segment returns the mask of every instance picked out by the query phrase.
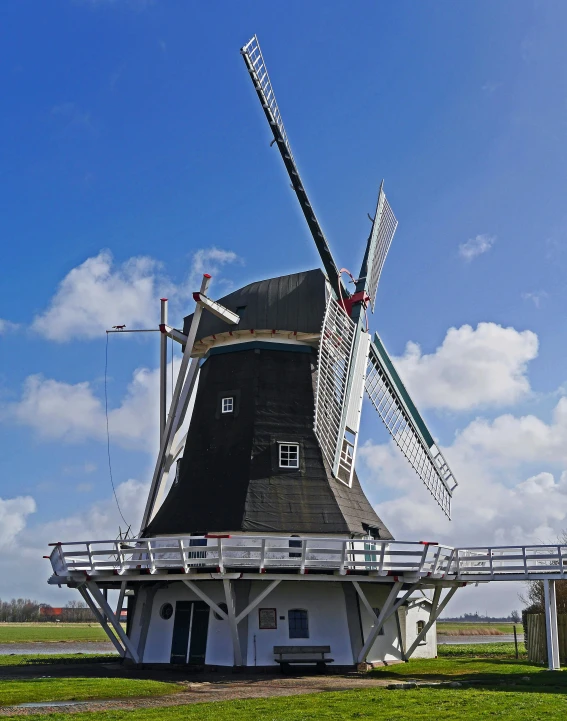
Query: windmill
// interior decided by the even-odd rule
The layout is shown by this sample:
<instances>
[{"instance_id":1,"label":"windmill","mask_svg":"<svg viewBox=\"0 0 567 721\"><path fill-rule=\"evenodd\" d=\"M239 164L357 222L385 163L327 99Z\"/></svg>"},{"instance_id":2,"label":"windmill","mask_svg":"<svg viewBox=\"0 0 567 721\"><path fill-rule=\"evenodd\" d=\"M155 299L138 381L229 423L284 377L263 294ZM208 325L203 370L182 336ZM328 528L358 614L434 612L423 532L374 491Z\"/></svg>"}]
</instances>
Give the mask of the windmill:
<instances>
[{"instance_id":1,"label":"windmill","mask_svg":"<svg viewBox=\"0 0 567 721\"><path fill-rule=\"evenodd\" d=\"M351 293L343 281L346 271L337 267L299 174L256 35L240 50L247 68L324 267L251 283L215 301L207 295L211 277L205 274L199 291L194 293L195 309L179 331L168 324L167 299L161 301L160 447L138 539L111 541L57 544L50 558L55 572L50 582L77 587L106 630L110 620L122 645L122 653L135 662L273 666L288 663L290 652L304 662L330 663L330 649L338 665L403 657L412 653L456 589L455 580L444 581L454 556L437 544L396 542L365 496L355 470L363 396L365 392L400 450L448 517L456 481L396 371L379 336L369 337L366 313L374 310L378 283L397 225L382 182L361 268ZM402 638L399 615L415 590L435 588L430 613L412 639ZM168 414L166 410L166 337L181 343L183 355ZM118 613L113 613L101 589L119 589ZM126 632L116 620L127 596L128 622ZM440 592L445 582L451 590L441 603ZM413 603L411 613L420 615L422 605ZM293 645L272 645L293 638ZM269 608L259 606L270 595ZM310 638L308 647L296 640Z\"/></svg>"}]
</instances>

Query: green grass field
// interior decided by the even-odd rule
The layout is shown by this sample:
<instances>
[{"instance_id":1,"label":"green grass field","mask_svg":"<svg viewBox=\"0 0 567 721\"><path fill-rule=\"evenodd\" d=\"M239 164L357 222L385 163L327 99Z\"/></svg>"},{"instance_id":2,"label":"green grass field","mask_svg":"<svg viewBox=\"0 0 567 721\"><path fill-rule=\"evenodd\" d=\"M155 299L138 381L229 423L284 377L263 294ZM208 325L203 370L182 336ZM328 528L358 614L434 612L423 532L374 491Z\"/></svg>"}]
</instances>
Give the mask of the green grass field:
<instances>
[{"instance_id":1,"label":"green grass field","mask_svg":"<svg viewBox=\"0 0 567 721\"><path fill-rule=\"evenodd\" d=\"M227 702L203 703L152 709L140 708L135 711L104 711L48 714L49 721L130 721L135 717L136 721L249 721L254 717L272 721L319 721L366 719L370 721L430 721L461 721L465 719L491 719L517 721L553 721L567 718L567 669L553 673L527 662L523 648L523 658L514 659L514 643L490 644L443 646L438 659L420 659L372 670L368 677L390 684L418 682L458 681L464 685L455 688L443 687L389 688L382 686L358 690ZM0 705L37 701L155 696L183 690L175 684L119 678L86 679L79 677L71 679L43 678L0 682ZM30 718L40 720L40 715L32 714Z\"/></svg>"},{"instance_id":2,"label":"green grass field","mask_svg":"<svg viewBox=\"0 0 567 721\"><path fill-rule=\"evenodd\" d=\"M82 678L78 677L71 679L41 678L25 680L0 680L0 706L6 706L25 703L56 701L74 701L92 699L158 696L179 692L183 688L176 684L145 680L114 678Z\"/></svg>"},{"instance_id":3,"label":"green grass field","mask_svg":"<svg viewBox=\"0 0 567 721\"><path fill-rule=\"evenodd\" d=\"M402 691L382 689L358 691L332 692L299 696L197 704L175 707L137 710L134 715L132 711L113 711L69 714L55 713L48 716L49 721L130 721L134 718L138 721L249 721L254 718L272 721L327 721L365 719L369 721L429 721L433 718L440 721L503 719L518 721L563 721L567 713L567 697L563 694L529 690L509 692L505 690L451 689L422 688ZM19 720L22 716L4 717ZM41 718L34 714L30 718Z\"/></svg>"},{"instance_id":4,"label":"green grass field","mask_svg":"<svg viewBox=\"0 0 567 721\"><path fill-rule=\"evenodd\" d=\"M120 658L117 654L113 655L107 654L40 654L36 655L32 654L18 654L8 655L0 654L0 667L5 666L14 666L41 665L48 666L54 664L83 663L87 663L95 661L100 662L117 662Z\"/></svg>"},{"instance_id":5,"label":"green grass field","mask_svg":"<svg viewBox=\"0 0 567 721\"><path fill-rule=\"evenodd\" d=\"M473 644L443 644L438 646L438 654L439 658L451 657L488 658L515 658L515 644L512 642L502 642L496 641L491 643ZM527 653L523 642L518 642L519 659L527 659Z\"/></svg>"},{"instance_id":6,"label":"green grass field","mask_svg":"<svg viewBox=\"0 0 567 721\"><path fill-rule=\"evenodd\" d=\"M62 642L78 642L95 641L99 642L108 641L106 634L98 623L46 623L28 623L22 624L0 623L0 643Z\"/></svg>"}]
</instances>

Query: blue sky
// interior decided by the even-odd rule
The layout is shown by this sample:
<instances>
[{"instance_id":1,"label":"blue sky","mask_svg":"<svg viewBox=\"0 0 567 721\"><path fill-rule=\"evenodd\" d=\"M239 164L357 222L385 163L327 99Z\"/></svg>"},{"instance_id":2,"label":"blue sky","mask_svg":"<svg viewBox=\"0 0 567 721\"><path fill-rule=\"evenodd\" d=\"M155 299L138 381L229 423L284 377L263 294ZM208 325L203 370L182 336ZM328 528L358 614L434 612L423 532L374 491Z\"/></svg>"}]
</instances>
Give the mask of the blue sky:
<instances>
[{"instance_id":1,"label":"blue sky","mask_svg":"<svg viewBox=\"0 0 567 721\"><path fill-rule=\"evenodd\" d=\"M380 179L400 223L382 276L372 328L379 331L461 481L451 526L397 458L368 406L361 428L366 445L359 469L370 497L396 536L472 544L552 541L567 525L567 459L560 450L567 438L562 412L566 341L567 218L565 214L567 99L565 28L567 9L563 2L333 2L304 4L151 2L140 0L56 0L43 4L24 0L0 7L2 88L0 233L3 241L0 297L0 518L7 530L0 542L26 560L18 582L0 582L0 599L19 593L57 600L42 582L49 569L35 562L45 543L66 533L115 532L119 519L112 504L103 430L105 326L126 321L130 327L155 324L161 294L171 295L174 322L192 309L187 293L203 265L215 275L212 295L256 279L320 265L238 52L254 32L259 36L295 156L338 264L357 273ZM128 515L134 516L152 465L157 336L110 338L109 373L113 469ZM517 605L516 589L481 589L452 603L453 610L506 611ZM406 353L409 340L421 349Z\"/></svg>"}]
</instances>

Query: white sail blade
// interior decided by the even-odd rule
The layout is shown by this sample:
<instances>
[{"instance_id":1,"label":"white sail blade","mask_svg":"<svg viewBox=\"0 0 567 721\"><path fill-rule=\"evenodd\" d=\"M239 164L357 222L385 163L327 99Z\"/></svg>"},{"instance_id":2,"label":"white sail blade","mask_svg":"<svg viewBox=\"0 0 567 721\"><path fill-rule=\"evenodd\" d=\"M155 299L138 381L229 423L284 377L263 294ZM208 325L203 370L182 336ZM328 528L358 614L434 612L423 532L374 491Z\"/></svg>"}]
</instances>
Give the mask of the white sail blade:
<instances>
[{"instance_id":1,"label":"white sail blade","mask_svg":"<svg viewBox=\"0 0 567 721\"><path fill-rule=\"evenodd\" d=\"M458 484L397 373L377 333L370 347L366 380L366 391L372 403L385 424L393 439L449 519L452 493Z\"/></svg>"},{"instance_id":2,"label":"white sail blade","mask_svg":"<svg viewBox=\"0 0 567 721\"><path fill-rule=\"evenodd\" d=\"M371 307L374 312L377 289L383 266L397 227L398 222L388 202L385 194L381 185L369 245L367 292L371 299Z\"/></svg>"},{"instance_id":3,"label":"white sail blade","mask_svg":"<svg viewBox=\"0 0 567 721\"><path fill-rule=\"evenodd\" d=\"M331 297L328 303L322 328L319 348L315 411L315 432L324 455L336 476L343 445L344 432L343 413L347 391L347 386L354 339L355 325L335 299Z\"/></svg>"}]
</instances>

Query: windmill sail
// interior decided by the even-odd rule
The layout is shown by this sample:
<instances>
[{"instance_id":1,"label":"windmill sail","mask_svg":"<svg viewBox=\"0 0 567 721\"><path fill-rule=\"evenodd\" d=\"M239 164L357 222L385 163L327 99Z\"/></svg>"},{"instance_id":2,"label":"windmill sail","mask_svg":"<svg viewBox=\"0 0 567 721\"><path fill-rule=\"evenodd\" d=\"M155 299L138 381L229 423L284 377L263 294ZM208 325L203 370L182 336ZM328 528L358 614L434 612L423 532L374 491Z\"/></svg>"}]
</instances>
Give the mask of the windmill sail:
<instances>
[{"instance_id":1,"label":"windmill sail","mask_svg":"<svg viewBox=\"0 0 567 721\"><path fill-rule=\"evenodd\" d=\"M349 371L355 337L356 326L335 299L331 297L328 302L322 327L319 347L315 412L315 432L324 455L336 475L343 447L344 431L343 412L347 398ZM348 466L348 458L344 461Z\"/></svg>"},{"instance_id":2,"label":"windmill sail","mask_svg":"<svg viewBox=\"0 0 567 721\"><path fill-rule=\"evenodd\" d=\"M365 261L360 276L367 276L367 292L370 297L372 312L374 312L377 288L386 257L398 224L397 220L387 200L382 183L380 187L378 201Z\"/></svg>"},{"instance_id":3,"label":"windmill sail","mask_svg":"<svg viewBox=\"0 0 567 721\"><path fill-rule=\"evenodd\" d=\"M450 518L450 504L453 491L457 483L443 456L437 446L396 371L378 335L375 334L374 341L370 345L366 382L366 391L372 403L385 424L393 439L446 515Z\"/></svg>"},{"instance_id":4,"label":"windmill sail","mask_svg":"<svg viewBox=\"0 0 567 721\"><path fill-rule=\"evenodd\" d=\"M342 284L337 267L333 258L327 241L306 193L298 171L264 60L256 35L240 50L243 57L273 134L275 141L280 152L292 184L322 260L325 271L337 296L349 297L349 293Z\"/></svg>"}]
</instances>

